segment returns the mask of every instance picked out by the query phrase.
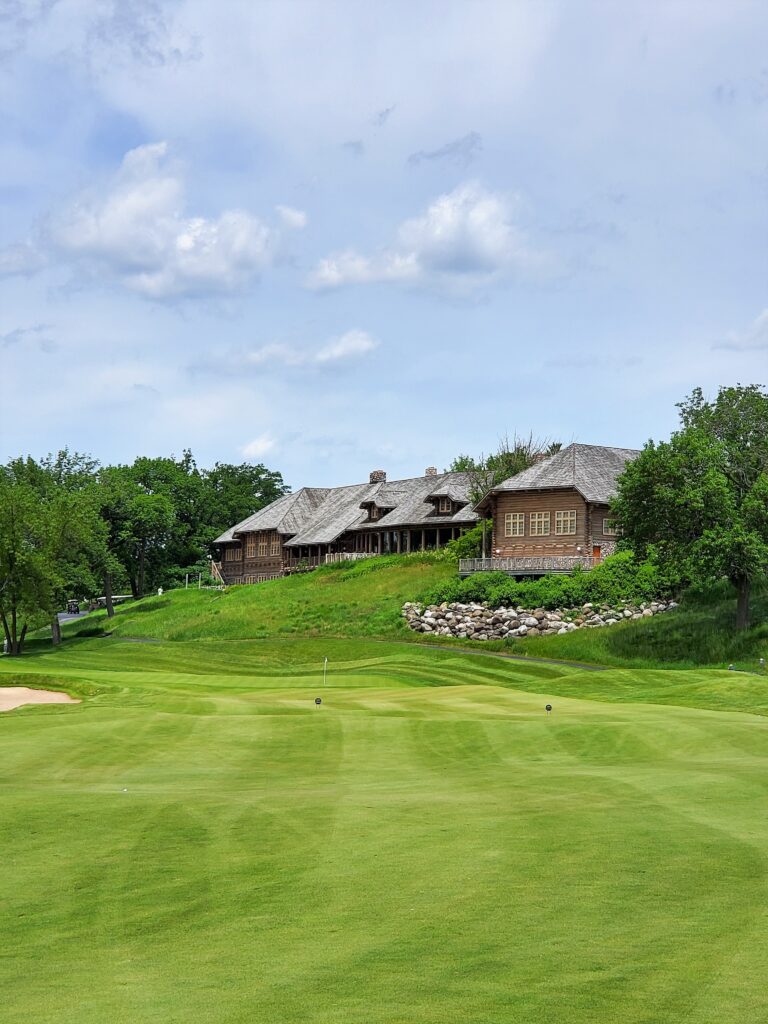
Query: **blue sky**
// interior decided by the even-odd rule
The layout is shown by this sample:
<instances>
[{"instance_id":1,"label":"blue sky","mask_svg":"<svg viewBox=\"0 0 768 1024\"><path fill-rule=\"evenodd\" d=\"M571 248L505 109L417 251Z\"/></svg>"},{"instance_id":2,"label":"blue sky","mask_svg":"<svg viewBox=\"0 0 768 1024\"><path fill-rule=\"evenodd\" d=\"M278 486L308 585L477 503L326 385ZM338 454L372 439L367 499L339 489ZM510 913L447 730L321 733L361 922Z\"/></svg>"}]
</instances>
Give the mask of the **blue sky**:
<instances>
[{"instance_id":1,"label":"blue sky","mask_svg":"<svg viewBox=\"0 0 768 1024\"><path fill-rule=\"evenodd\" d=\"M70 446L109 462L192 449L201 465L250 459L281 469L290 485L347 483L381 466L394 478L445 466L458 452L489 452L503 435L532 432L543 437L632 447L668 434L676 423L675 403L694 388L768 379L768 8L759 2L430 2L175 0L5 0L0 17L0 458Z\"/></svg>"}]
</instances>

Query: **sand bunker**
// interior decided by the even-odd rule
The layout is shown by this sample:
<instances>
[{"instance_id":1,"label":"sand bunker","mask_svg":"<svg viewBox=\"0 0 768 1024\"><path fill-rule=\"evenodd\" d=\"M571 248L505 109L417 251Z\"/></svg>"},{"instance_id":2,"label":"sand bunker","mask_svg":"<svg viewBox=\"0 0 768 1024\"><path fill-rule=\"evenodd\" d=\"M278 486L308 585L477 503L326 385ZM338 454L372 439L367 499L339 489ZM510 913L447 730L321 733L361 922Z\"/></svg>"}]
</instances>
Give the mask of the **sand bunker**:
<instances>
[{"instance_id":1,"label":"sand bunker","mask_svg":"<svg viewBox=\"0 0 768 1024\"><path fill-rule=\"evenodd\" d=\"M35 689L24 687L0 687L0 712L11 710L24 705L58 703L79 703L80 701L63 692Z\"/></svg>"}]
</instances>

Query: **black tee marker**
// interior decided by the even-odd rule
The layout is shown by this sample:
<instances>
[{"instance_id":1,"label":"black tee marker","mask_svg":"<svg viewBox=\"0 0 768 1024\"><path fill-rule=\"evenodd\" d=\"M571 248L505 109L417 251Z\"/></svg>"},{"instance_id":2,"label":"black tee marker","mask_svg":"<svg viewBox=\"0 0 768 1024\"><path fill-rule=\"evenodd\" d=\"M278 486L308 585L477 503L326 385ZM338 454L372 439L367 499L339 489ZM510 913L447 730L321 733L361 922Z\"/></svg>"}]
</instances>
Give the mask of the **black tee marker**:
<instances>
[{"instance_id":1,"label":"black tee marker","mask_svg":"<svg viewBox=\"0 0 768 1024\"><path fill-rule=\"evenodd\" d=\"M550 714L552 710L552 708L551 704L547 704L545 708L547 714Z\"/></svg>"},{"instance_id":2,"label":"black tee marker","mask_svg":"<svg viewBox=\"0 0 768 1024\"><path fill-rule=\"evenodd\" d=\"M318 706L322 704L322 699L318 697L319 698L315 698L314 704Z\"/></svg>"}]
</instances>

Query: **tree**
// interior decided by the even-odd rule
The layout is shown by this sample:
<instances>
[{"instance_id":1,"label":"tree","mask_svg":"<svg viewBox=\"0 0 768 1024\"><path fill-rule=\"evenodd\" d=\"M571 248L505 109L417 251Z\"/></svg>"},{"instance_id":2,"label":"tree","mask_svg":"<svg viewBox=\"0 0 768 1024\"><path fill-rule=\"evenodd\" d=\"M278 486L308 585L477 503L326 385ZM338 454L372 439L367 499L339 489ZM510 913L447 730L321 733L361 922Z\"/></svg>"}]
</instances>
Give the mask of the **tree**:
<instances>
[{"instance_id":1,"label":"tree","mask_svg":"<svg viewBox=\"0 0 768 1024\"><path fill-rule=\"evenodd\" d=\"M66 599L76 593L92 593L95 586L92 565L105 539L90 485L89 472L59 472L51 459L37 463L29 458L14 460L0 471L0 616L9 652L13 656L21 654L30 624L37 626L44 617L50 619L52 642L57 645L61 639L58 611Z\"/></svg>"},{"instance_id":2,"label":"tree","mask_svg":"<svg viewBox=\"0 0 768 1024\"><path fill-rule=\"evenodd\" d=\"M755 581L768 575L768 394L760 385L721 387L715 401L707 401L699 388L679 405L681 425L668 442L647 444L639 457L628 465L618 484L618 495L611 508L620 524L624 540L641 557L652 551L659 562L684 573L689 579L703 583L727 576L737 591L736 628L749 627L751 591Z\"/></svg>"},{"instance_id":3,"label":"tree","mask_svg":"<svg viewBox=\"0 0 768 1024\"><path fill-rule=\"evenodd\" d=\"M263 464L223 464L217 462L210 470L201 471L206 485L206 497L209 512L208 521L212 531L211 541L228 527L241 521L286 494L289 490L280 473L266 468Z\"/></svg>"}]
</instances>

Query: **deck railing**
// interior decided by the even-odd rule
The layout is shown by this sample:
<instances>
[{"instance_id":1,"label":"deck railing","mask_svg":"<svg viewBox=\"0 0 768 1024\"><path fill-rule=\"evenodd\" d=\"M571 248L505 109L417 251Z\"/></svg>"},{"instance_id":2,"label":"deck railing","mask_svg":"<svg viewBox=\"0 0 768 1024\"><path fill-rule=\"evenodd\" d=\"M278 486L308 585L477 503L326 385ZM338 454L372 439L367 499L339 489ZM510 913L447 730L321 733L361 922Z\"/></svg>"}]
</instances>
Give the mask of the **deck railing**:
<instances>
[{"instance_id":1,"label":"deck railing","mask_svg":"<svg viewBox=\"0 0 768 1024\"><path fill-rule=\"evenodd\" d=\"M334 553L329 553L325 555L325 564L333 564L348 561L353 561L373 557L378 553L374 552L338 552Z\"/></svg>"},{"instance_id":2,"label":"deck railing","mask_svg":"<svg viewBox=\"0 0 768 1024\"><path fill-rule=\"evenodd\" d=\"M599 563L602 559L585 555L569 556L548 555L544 556L529 556L459 559L459 574L465 576L477 572L499 571L513 575L570 574L578 567L584 570L589 570Z\"/></svg>"}]
</instances>

